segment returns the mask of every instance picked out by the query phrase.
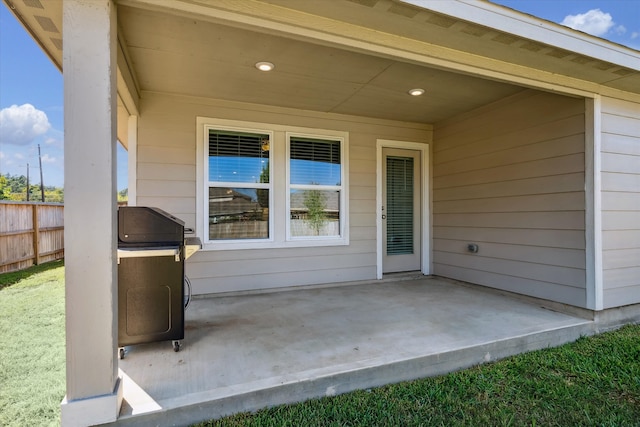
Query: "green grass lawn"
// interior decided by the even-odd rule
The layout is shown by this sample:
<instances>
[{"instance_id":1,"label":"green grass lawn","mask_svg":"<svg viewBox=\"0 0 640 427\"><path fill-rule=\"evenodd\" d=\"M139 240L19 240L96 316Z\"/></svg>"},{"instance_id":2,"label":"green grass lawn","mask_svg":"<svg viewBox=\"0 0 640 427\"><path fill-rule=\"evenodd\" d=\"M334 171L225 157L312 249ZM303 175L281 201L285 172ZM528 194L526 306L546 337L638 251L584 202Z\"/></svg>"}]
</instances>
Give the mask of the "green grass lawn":
<instances>
[{"instance_id":1,"label":"green grass lawn","mask_svg":"<svg viewBox=\"0 0 640 427\"><path fill-rule=\"evenodd\" d=\"M65 349L64 326L64 270L62 261L58 261L37 266L20 272L0 274L0 426L36 426L59 425L60 403L65 393Z\"/></svg>"},{"instance_id":2,"label":"green grass lawn","mask_svg":"<svg viewBox=\"0 0 640 427\"><path fill-rule=\"evenodd\" d=\"M616 331L582 339L562 347L532 352L493 363L442 376L366 390L248 413L200 424L200 426L550 426L640 426L640 325L632 325ZM34 426L57 425L59 421L59 404L64 395L64 270L61 262L35 267L23 272L0 275L0 329L3 344L0 348L0 426Z\"/></svg>"}]
</instances>

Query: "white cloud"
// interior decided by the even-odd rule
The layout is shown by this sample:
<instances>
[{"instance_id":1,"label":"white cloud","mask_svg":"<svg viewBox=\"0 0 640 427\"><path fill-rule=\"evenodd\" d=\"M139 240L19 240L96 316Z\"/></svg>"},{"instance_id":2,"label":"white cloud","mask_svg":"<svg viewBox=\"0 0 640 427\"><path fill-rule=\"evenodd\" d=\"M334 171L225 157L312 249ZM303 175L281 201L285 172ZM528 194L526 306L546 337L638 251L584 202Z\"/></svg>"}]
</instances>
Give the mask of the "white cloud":
<instances>
[{"instance_id":1,"label":"white cloud","mask_svg":"<svg viewBox=\"0 0 640 427\"><path fill-rule=\"evenodd\" d=\"M10 107L0 110L0 140L4 143L23 146L27 145L39 136L44 134L49 130L51 126L46 115L43 111L37 110L32 104L24 104L20 106L14 105Z\"/></svg>"},{"instance_id":2,"label":"white cloud","mask_svg":"<svg viewBox=\"0 0 640 427\"><path fill-rule=\"evenodd\" d=\"M633 32L631 35L631 39L635 39L639 37L640 35L640 33L638 32Z\"/></svg>"},{"instance_id":3,"label":"white cloud","mask_svg":"<svg viewBox=\"0 0 640 427\"><path fill-rule=\"evenodd\" d=\"M25 158L23 154L19 153L15 153L17 154L14 154L14 157L19 160L23 160Z\"/></svg>"},{"instance_id":4,"label":"white cloud","mask_svg":"<svg viewBox=\"0 0 640 427\"><path fill-rule=\"evenodd\" d=\"M1 151L0 152L0 159L1 159L5 158L5 154Z\"/></svg>"},{"instance_id":5,"label":"white cloud","mask_svg":"<svg viewBox=\"0 0 640 427\"><path fill-rule=\"evenodd\" d=\"M627 31L626 27L623 26L623 25L619 25L615 27L614 30L616 33L617 34L621 36L625 34Z\"/></svg>"},{"instance_id":6,"label":"white cloud","mask_svg":"<svg viewBox=\"0 0 640 427\"><path fill-rule=\"evenodd\" d=\"M41 156L41 159L43 163L54 163L58 160L54 157L49 156L49 154L45 154Z\"/></svg>"},{"instance_id":7,"label":"white cloud","mask_svg":"<svg viewBox=\"0 0 640 427\"><path fill-rule=\"evenodd\" d=\"M610 14L603 12L599 9L593 9L583 14L569 15L565 17L561 24L569 27L573 29L579 30L595 36L601 36L607 33L615 24Z\"/></svg>"}]
</instances>

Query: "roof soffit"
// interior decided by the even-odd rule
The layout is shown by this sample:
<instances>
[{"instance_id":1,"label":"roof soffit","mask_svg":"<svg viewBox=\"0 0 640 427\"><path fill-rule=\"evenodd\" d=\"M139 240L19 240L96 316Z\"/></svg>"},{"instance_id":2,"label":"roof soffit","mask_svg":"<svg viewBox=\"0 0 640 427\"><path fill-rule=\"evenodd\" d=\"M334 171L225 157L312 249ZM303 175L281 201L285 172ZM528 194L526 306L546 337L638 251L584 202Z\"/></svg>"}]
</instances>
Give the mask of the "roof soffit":
<instances>
[{"instance_id":1,"label":"roof soffit","mask_svg":"<svg viewBox=\"0 0 640 427\"><path fill-rule=\"evenodd\" d=\"M449 2L413 0L328 0L320 2L299 2L295 0L256 0L262 2L303 11L307 13L374 29L384 32L470 54L578 79L621 90L640 93L640 52L618 45L487 2L478 0ZM528 33L540 39L536 40L478 23L478 17L484 18L492 14L492 19L486 22L511 22L500 26L512 31L526 23L538 31ZM443 13L459 14L471 19L477 11L476 22ZM569 49L580 46L580 51L593 53L592 57ZM556 42L559 34L563 36L564 47L559 47Z\"/></svg>"},{"instance_id":2,"label":"roof soffit","mask_svg":"<svg viewBox=\"0 0 640 427\"><path fill-rule=\"evenodd\" d=\"M59 70L62 70L62 51L63 47L62 36L62 0L3 0L9 9L50 59Z\"/></svg>"}]
</instances>

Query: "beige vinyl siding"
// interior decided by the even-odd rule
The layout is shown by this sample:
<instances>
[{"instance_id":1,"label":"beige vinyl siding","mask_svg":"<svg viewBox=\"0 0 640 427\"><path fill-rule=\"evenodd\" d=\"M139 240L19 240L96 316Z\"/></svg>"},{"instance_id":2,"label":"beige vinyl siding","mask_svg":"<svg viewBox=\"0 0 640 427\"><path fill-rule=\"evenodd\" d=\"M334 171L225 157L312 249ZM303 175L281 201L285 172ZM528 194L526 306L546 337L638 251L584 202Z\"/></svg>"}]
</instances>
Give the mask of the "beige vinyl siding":
<instances>
[{"instance_id":1,"label":"beige vinyl siding","mask_svg":"<svg viewBox=\"0 0 640 427\"><path fill-rule=\"evenodd\" d=\"M196 116L349 132L349 246L338 246L214 251L200 251L187 261L186 269L196 294L259 290L273 288L372 279L376 278L376 142L378 138L429 143L432 137L431 126L311 112L145 92L142 101L138 135L138 168L137 173L138 205L158 206L185 220L187 227L196 229Z\"/></svg>"},{"instance_id":2,"label":"beige vinyl siding","mask_svg":"<svg viewBox=\"0 0 640 427\"><path fill-rule=\"evenodd\" d=\"M604 308L640 303L640 104L608 98L602 98L602 131L601 150L602 192L602 229Z\"/></svg>"},{"instance_id":3,"label":"beige vinyl siding","mask_svg":"<svg viewBox=\"0 0 640 427\"><path fill-rule=\"evenodd\" d=\"M514 96L436 125L434 131L433 170L433 253L434 273L438 275L582 307L586 305L585 234L585 167L584 100L535 91L525 91ZM479 252L475 254L466 251L467 243L479 244Z\"/></svg>"}]
</instances>

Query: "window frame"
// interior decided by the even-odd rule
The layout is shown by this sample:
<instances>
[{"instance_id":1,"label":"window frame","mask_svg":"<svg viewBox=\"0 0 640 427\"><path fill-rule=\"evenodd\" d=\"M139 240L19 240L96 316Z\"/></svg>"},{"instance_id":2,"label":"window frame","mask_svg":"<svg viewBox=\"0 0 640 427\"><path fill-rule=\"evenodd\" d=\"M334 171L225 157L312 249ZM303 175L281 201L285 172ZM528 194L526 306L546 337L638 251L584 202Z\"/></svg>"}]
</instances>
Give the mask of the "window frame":
<instances>
[{"instance_id":1,"label":"window frame","mask_svg":"<svg viewBox=\"0 0 640 427\"><path fill-rule=\"evenodd\" d=\"M202 117L198 116L196 120L196 213L196 234L203 242L202 251L286 248L303 247L340 246L349 244L349 220L348 145L349 133L342 131L299 127L274 124ZM208 202L210 185L213 181L209 181L208 159L209 129L225 131L268 134L270 139L269 164L269 239L241 239L209 240L208 218L209 212ZM289 238L290 195L289 174L289 133L295 136L302 136L317 139L340 140L341 160L341 177L342 189L340 195L340 236L304 236ZM231 188L237 188L239 183L226 183ZM257 188L253 186L246 188Z\"/></svg>"},{"instance_id":2,"label":"window frame","mask_svg":"<svg viewBox=\"0 0 640 427\"><path fill-rule=\"evenodd\" d=\"M273 201L273 181L271 175L271 165L272 157L271 145L274 137L273 132L254 129L242 129L219 126L205 125L205 136L207 140L206 144L205 177L208 203L205 203L205 218L209 221L211 216L210 207L210 196L209 192L211 188L226 188L233 189L237 188L244 189L267 189L269 192L269 208L271 208ZM267 161L269 162L269 176L268 183L253 182L245 181L222 181L212 180L209 174L211 168L209 164L210 154L210 134L212 130L225 132L234 132L259 135L268 135L269 141L269 148ZM206 232L206 243L213 243L243 242L248 243L273 241L273 217L269 215L267 230L268 238L226 239L211 239L210 232Z\"/></svg>"},{"instance_id":3,"label":"window frame","mask_svg":"<svg viewBox=\"0 0 640 427\"><path fill-rule=\"evenodd\" d=\"M290 242L299 241L339 241L343 240L345 232L345 217L348 216L348 210L345 209L346 204L345 195L345 183L347 179L345 172L345 137L324 134L306 133L289 131L285 133L286 145L286 212L287 216L286 225L286 240ZM292 236L291 229L291 189L306 189L334 191L339 191L339 236ZM331 141L340 141L340 185L317 185L295 184L291 184L291 138L304 138L330 142Z\"/></svg>"}]
</instances>

